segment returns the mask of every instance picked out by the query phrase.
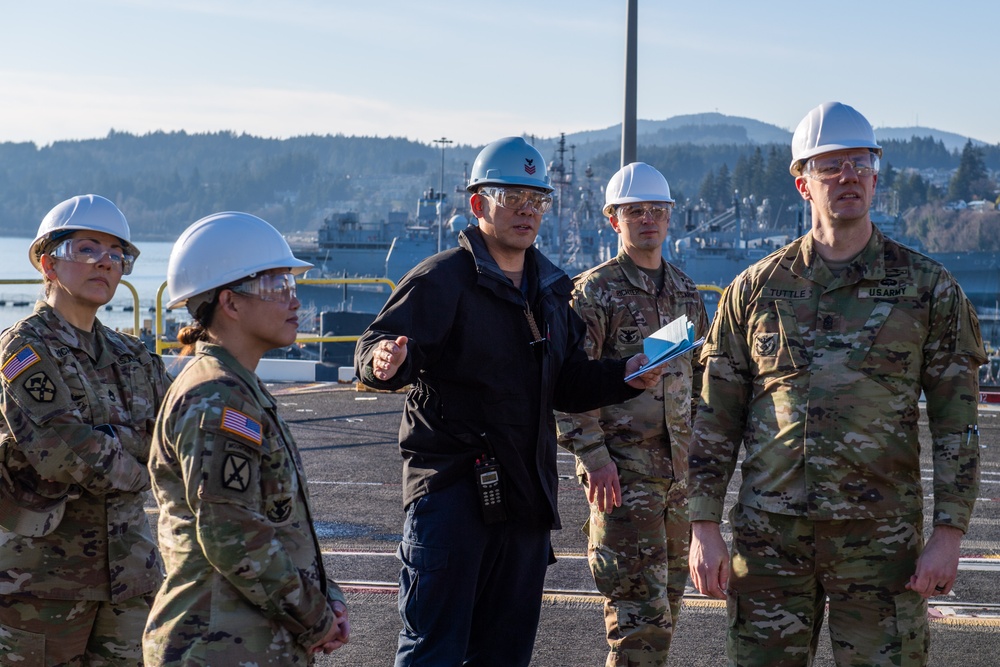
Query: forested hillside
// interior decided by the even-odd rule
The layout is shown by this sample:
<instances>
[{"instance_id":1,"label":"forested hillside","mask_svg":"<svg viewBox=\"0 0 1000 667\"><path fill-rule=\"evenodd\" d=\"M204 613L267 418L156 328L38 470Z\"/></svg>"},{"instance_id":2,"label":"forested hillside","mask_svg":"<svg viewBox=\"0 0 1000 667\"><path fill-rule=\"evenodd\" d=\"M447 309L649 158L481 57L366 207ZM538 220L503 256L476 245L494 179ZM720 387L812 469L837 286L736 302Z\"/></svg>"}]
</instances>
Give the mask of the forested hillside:
<instances>
[{"instance_id":1,"label":"forested hillside","mask_svg":"<svg viewBox=\"0 0 1000 667\"><path fill-rule=\"evenodd\" d=\"M115 131L102 139L57 142L43 148L29 143L0 143L0 228L4 234L32 236L42 215L55 203L74 194L93 192L113 198L127 215L139 240L171 240L196 218L219 210L243 210L260 215L285 232L314 229L331 213L354 209L365 219L383 219L389 210L413 211L422 192L442 186L452 205L462 210L466 198L461 189L479 147L452 144L445 149L400 138L309 136L280 140L228 133L198 134L156 132L140 136ZM697 206L717 211L740 201L763 207L771 220L787 214L800 201L788 172L787 143L754 143L749 132L762 137L760 128L740 125L674 125L645 125L639 136L638 158L659 168L669 179L679 206ZM879 190L893 193L896 208L904 216L930 204L932 212L951 199L997 199L995 174L1000 172L1000 146L973 147L970 141L962 151L948 151L940 140L916 138L886 141ZM576 188L582 184L586 166L592 167L591 183L599 190L619 165L617 138L604 132L566 136L560 152L557 139L536 139L536 144ZM922 208L921 222L912 228L940 241L933 215Z\"/></svg>"}]
</instances>

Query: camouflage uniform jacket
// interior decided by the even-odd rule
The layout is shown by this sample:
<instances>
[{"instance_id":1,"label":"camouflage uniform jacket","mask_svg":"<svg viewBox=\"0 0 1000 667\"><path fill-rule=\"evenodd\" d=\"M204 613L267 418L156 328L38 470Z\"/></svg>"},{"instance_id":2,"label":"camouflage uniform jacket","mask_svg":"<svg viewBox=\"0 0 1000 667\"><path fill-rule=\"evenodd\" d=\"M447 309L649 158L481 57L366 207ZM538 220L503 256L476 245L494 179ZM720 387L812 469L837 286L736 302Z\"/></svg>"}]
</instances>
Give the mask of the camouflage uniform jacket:
<instances>
[{"instance_id":1,"label":"camouflage uniform jacket","mask_svg":"<svg viewBox=\"0 0 1000 667\"><path fill-rule=\"evenodd\" d=\"M66 498L64 514L48 535L30 537L0 529L0 594L22 594L45 599L96 600L118 602L155 590L163 575L145 512L143 492L150 488L146 464L156 411L169 383L162 361L135 339L95 323L94 336L84 336L44 302L37 303L34 314L20 321L0 336L0 364L3 368L0 429L3 482L23 485L44 498Z\"/></svg>"},{"instance_id":2,"label":"camouflage uniform jacket","mask_svg":"<svg viewBox=\"0 0 1000 667\"><path fill-rule=\"evenodd\" d=\"M930 423L933 452L934 523L967 529L978 486L978 439L972 428L977 422L977 366L986 359L975 312L953 277L938 263L886 237L877 228L862 253L835 276L816 253L810 233L748 268L727 288L702 353L706 373L690 459L690 507L692 520L720 520L728 480L734 469L740 442L745 448L739 502L760 510L821 520L889 517L922 511L918 432L918 401L923 390Z\"/></svg>"},{"instance_id":3,"label":"camouflage uniform jacket","mask_svg":"<svg viewBox=\"0 0 1000 667\"><path fill-rule=\"evenodd\" d=\"M158 530L159 542L167 573L152 609L144 638L147 654L164 655L163 664L227 664L226 649L259 653L261 664L304 664L310 661L307 650L327 633L335 620L330 603L345 600L338 587L327 580L313 524L301 458L285 422L278 415L275 401L256 375L244 368L224 347L199 342L195 356L173 382L157 422L149 465L156 499L160 509Z\"/></svg>"},{"instance_id":4,"label":"camouflage uniform jacket","mask_svg":"<svg viewBox=\"0 0 1000 667\"><path fill-rule=\"evenodd\" d=\"M666 364L661 384L627 401L585 413L559 415L559 444L576 455L578 474L599 469L612 460L618 467L652 477L681 479L686 475L688 450L692 436L693 400L700 394L701 366L693 354L684 354ZM591 359L626 359L643 351L643 339L682 314L695 325L696 337L704 336L709 327L705 307L694 283L688 276L666 261L663 285L658 294L654 283L623 251L617 257L576 276L572 305L588 326L584 348Z\"/></svg>"}]
</instances>

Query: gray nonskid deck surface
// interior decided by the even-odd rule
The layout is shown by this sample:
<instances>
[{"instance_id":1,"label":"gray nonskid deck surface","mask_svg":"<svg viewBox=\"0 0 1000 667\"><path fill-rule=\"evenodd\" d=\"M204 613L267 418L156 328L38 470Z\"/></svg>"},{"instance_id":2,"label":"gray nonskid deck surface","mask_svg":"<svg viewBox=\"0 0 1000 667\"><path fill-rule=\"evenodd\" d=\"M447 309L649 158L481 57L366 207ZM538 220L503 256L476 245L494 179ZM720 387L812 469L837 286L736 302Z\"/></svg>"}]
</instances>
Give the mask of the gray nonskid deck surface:
<instances>
[{"instance_id":1,"label":"gray nonskid deck surface","mask_svg":"<svg viewBox=\"0 0 1000 667\"><path fill-rule=\"evenodd\" d=\"M330 575L347 587L353 631L351 644L329 656L319 657L317 665L392 665L400 623L396 605L397 562L394 555L402 527L401 465L396 444L403 394L358 392L351 386L331 384L301 385L271 385L301 451L309 480L315 520ZM981 558L985 568L967 569L965 561L953 594L944 602L998 605L990 609L937 607L937 612L949 617L932 623L931 665L970 667L997 665L1000 647L1000 410L985 407L980 414L983 450L983 483L971 530L963 547L963 558ZM541 620L532 663L543 667L603 665L606 653L602 608L584 559L586 540L580 528L587 513L584 495L576 483L572 456L559 454L560 510L564 529L553 534L554 547L561 560L548 572ZM724 643L726 619L724 604L692 595L685 603L671 651L671 664L686 667L725 666ZM824 636L815 665L822 667L834 665L828 639ZM930 456L924 455L924 478L930 476ZM922 434L925 452L930 449L926 428Z\"/></svg>"}]
</instances>

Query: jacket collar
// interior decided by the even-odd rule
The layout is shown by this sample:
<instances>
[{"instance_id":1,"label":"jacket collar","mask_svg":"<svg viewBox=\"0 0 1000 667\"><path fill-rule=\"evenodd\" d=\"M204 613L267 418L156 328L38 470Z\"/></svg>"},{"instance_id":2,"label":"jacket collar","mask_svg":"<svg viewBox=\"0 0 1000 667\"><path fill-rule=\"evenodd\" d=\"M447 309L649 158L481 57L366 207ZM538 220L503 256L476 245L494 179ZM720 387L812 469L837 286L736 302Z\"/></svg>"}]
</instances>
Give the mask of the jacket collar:
<instances>
[{"instance_id":1,"label":"jacket collar","mask_svg":"<svg viewBox=\"0 0 1000 667\"><path fill-rule=\"evenodd\" d=\"M33 312L43 321L59 342L68 347L85 353L93 360L95 368L102 368L115 363L121 351L112 349L104 342L105 337L98 334L102 329L103 325L95 317L95 323L90 335L81 335L82 331L74 326L45 301L37 301Z\"/></svg>"},{"instance_id":2,"label":"jacket collar","mask_svg":"<svg viewBox=\"0 0 1000 667\"><path fill-rule=\"evenodd\" d=\"M232 354L225 348L219 345L199 340L196 345L195 358L202 356L213 357L234 374L238 376L254 395L257 401L266 409L275 408L275 402L257 375L240 364Z\"/></svg>"},{"instance_id":3,"label":"jacket collar","mask_svg":"<svg viewBox=\"0 0 1000 667\"><path fill-rule=\"evenodd\" d=\"M551 291L569 296L572 290L572 282L567 275L533 246L526 250L525 259L525 271L530 275L531 267L534 267L540 292ZM459 246L471 253L475 261L478 274L509 286L507 279L493 258L489 253L481 231L477 226L471 225L459 233Z\"/></svg>"},{"instance_id":4,"label":"jacket collar","mask_svg":"<svg viewBox=\"0 0 1000 667\"><path fill-rule=\"evenodd\" d=\"M627 280L632 286L650 294L657 295L657 287L645 272L636 265L634 261L624 250L620 250L615 259ZM661 256L661 268L664 261Z\"/></svg>"},{"instance_id":5,"label":"jacket collar","mask_svg":"<svg viewBox=\"0 0 1000 667\"><path fill-rule=\"evenodd\" d=\"M886 276L885 257L885 249L886 239L879 229L873 225L873 232L865 247L839 275L836 277L816 251L815 245L811 232L800 238L800 243L788 248L792 252L791 273L829 287L835 283L845 285L871 280L878 281Z\"/></svg>"}]
</instances>

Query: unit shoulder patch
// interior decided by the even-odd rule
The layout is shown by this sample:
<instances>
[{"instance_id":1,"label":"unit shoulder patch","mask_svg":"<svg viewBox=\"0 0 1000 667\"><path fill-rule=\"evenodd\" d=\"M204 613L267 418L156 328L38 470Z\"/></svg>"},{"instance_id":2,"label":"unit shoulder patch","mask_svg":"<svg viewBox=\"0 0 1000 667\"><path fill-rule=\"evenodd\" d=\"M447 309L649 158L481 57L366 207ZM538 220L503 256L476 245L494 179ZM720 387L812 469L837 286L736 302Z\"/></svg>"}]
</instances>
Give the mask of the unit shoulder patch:
<instances>
[{"instance_id":1,"label":"unit shoulder patch","mask_svg":"<svg viewBox=\"0 0 1000 667\"><path fill-rule=\"evenodd\" d=\"M44 371L39 371L30 376L25 380L23 385L28 394L37 401L43 403L49 403L53 401L56 395L56 386Z\"/></svg>"},{"instance_id":2,"label":"unit shoulder patch","mask_svg":"<svg viewBox=\"0 0 1000 667\"><path fill-rule=\"evenodd\" d=\"M249 458L237 453L226 452L224 462L221 471L222 476L220 480L222 488L232 491L243 493L247 491L250 487L252 479L251 462Z\"/></svg>"}]
</instances>

